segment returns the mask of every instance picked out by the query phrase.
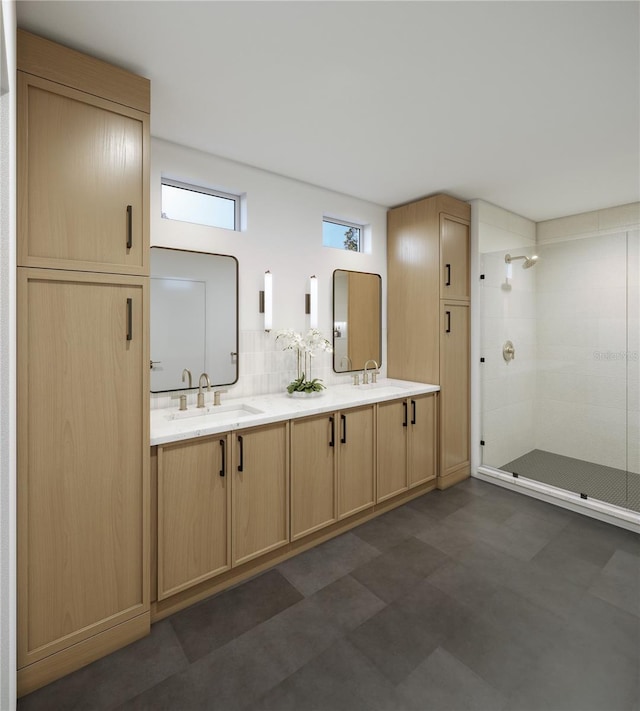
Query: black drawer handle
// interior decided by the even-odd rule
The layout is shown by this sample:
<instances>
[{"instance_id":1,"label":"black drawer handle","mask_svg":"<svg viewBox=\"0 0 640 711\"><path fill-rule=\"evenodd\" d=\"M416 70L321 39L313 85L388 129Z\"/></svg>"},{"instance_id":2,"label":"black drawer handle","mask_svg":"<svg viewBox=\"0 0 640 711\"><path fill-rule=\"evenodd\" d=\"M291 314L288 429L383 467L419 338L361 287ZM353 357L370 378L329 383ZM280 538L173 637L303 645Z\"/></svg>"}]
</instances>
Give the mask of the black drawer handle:
<instances>
[{"instance_id":1,"label":"black drawer handle","mask_svg":"<svg viewBox=\"0 0 640 711\"><path fill-rule=\"evenodd\" d=\"M451 284L451 264L446 264L445 269L446 267L447 275L445 285L446 286L450 286Z\"/></svg>"},{"instance_id":2,"label":"black drawer handle","mask_svg":"<svg viewBox=\"0 0 640 711\"><path fill-rule=\"evenodd\" d=\"M243 459L244 453L243 440L243 436L239 435L238 434L237 440L238 438L239 450L239 457L240 455L239 463L237 468L239 472L243 472Z\"/></svg>"},{"instance_id":3,"label":"black drawer handle","mask_svg":"<svg viewBox=\"0 0 640 711\"><path fill-rule=\"evenodd\" d=\"M126 340L130 342L133 338L132 327L133 316L132 311L132 307L133 299L128 297L126 301L127 315L127 325Z\"/></svg>"},{"instance_id":4,"label":"black drawer handle","mask_svg":"<svg viewBox=\"0 0 640 711\"><path fill-rule=\"evenodd\" d=\"M330 448L335 446L335 425L334 418L333 416L329 417L329 418L331 429L331 435L329 444Z\"/></svg>"},{"instance_id":5,"label":"black drawer handle","mask_svg":"<svg viewBox=\"0 0 640 711\"><path fill-rule=\"evenodd\" d=\"M224 477L226 472L226 443L225 439L220 439L220 444L222 451L222 457L221 468L219 474L222 477Z\"/></svg>"},{"instance_id":6,"label":"black drawer handle","mask_svg":"<svg viewBox=\"0 0 640 711\"><path fill-rule=\"evenodd\" d=\"M408 411L407 404L406 400L404 401L403 402L403 410L404 414L403 421L403 427L407 427L408 425Z\"/></svg>"},{"instance_id":7,"label":"black drawer handle","mask_svg":"<svg viewBox=\"0 0 640 711\"><path fill-rule=\"evenodd\" d=\"M411 401L412 411L412 415L411 424L414 425L416 424L416 401L412 399Z\"/></svg>"},{"instance_id":8,"label":"black drawer handle","mask_svg":"<svg viewBox=\"0 0 640 711\"><path fill-rule=\"evenodd\" d=\"M451 331L451 311L446 311L447 322L446 333L450 333Z\"/></svg>"},{"instance_id":9,"label":"black drawer handle","mask_svg":"<svg viewBox=\"0 0 640 711\"><path fill-rule=\"evenodd\" d=\"M127 205L126 212L127 210L127 237L126 248L131 250L133 243L133 236L132 213L132 205Z\"/></svg>"},{"instance_id":10,"label":"black drawer handle","mask_svg":"<svg viewBox=\"0 0 640 711\"><path fill-rule=\"evenodd\" d=\"M341 415L342 434L340 442L343 444L346 444L347 440L346 415L342 414Z\"/></svg>"}]
</instances>

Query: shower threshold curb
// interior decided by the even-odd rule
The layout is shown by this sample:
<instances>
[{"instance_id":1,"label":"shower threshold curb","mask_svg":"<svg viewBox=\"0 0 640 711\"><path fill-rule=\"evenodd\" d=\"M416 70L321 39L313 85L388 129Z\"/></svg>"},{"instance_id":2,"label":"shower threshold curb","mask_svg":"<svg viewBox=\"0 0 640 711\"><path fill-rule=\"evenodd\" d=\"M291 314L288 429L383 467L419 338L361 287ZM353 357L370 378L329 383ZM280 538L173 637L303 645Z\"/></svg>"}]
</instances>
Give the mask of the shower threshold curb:
<instances>
[{"instance_id":1,"label":"shower threshold curb","mask_svg":"<svg viewBox=\"0 0 640 711\"><path fill-rule=\"evenodd\" d=\"M580 498L580 495L523 477L514 478L512 474L483 465L473 472L471 476L544 501L640 534L640 514L603 502Z\"/></svg>"}]
</instances>

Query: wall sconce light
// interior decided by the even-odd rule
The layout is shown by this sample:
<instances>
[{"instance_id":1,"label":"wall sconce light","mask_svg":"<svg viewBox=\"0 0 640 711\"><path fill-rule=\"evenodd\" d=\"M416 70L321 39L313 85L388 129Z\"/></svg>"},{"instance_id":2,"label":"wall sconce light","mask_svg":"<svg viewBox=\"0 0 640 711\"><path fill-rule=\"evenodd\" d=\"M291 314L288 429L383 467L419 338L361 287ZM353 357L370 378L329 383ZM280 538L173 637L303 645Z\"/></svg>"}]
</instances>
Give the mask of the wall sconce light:
<instances>
[{"instance_id":1,"label":"wall sconce light","mask_svg":"<svg viewBox=\"0 0 640 711\"><path fill-rule=\"evenodd\" d=\"M267 332L271 331L273 319L273 293L272 274L268 269L264 275L264 290L259 291L259 312L264 314L264 330Z\"/></svg>"},{"instance_id":2,"label":"wall sconce light","mask_svg":"<svg viewBox=\"0 0 640 711\"><path fill-rule=\"evenodd\" d=\"M305 313L310 316L310 328L317 328L318 324L318 279L314 274L310 278L310 293L305 294Z\"/></svg>"}]
</instances>

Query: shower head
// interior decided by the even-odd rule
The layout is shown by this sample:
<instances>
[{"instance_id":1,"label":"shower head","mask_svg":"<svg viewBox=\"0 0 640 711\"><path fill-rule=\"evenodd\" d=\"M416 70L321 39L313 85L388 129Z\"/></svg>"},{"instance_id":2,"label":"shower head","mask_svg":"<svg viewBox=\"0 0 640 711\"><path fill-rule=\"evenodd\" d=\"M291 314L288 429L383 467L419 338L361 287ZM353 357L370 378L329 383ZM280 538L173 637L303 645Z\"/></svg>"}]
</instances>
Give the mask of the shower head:
<instances>
[{"instance_id":1,"label":"shower head","mask_svg":"<svg viewBox=\"0 0 640 711\"><path fill-rule=\"evenodd\" d=\"M521 259L525 260L522 265L523 269L528 269L534 266L538 259L538 255L533 255L532 257L528 257L524 255L512 257L510 254L505 254L505 263L510 264L514 261Z\"/></svg>"}]
</instances>

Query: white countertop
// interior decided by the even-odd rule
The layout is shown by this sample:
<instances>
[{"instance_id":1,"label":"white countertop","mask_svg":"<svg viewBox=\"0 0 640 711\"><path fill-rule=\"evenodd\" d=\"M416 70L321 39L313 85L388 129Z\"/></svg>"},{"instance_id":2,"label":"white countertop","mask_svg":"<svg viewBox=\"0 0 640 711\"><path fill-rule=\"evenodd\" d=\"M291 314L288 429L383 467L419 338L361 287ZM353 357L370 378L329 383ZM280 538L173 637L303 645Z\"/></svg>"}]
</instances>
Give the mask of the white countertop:
<instances>
[{"instance_id":1,"label":"white countertop","mask_svg":"<svg viewBox=\"0 0 640 711\"><path fill-rule=\"evenodd\" d=\"M186 413L179 413L177 407L151 410L151 446L210 435L343 409L439 391L440 386L385 378L379 380L376 384L355 386L346 384L326 387L319 396L291 397L286 393L279 393L249 397L223 399L221 407L215 407L211 405L212 393L206 393L206 406L204 411L191 406Z\"/></svg>"}]
</instances>

